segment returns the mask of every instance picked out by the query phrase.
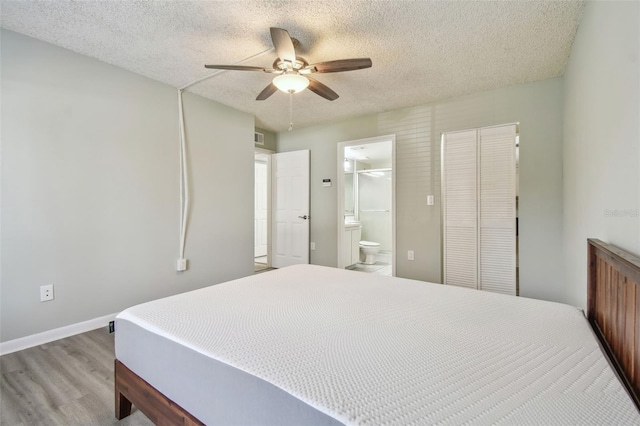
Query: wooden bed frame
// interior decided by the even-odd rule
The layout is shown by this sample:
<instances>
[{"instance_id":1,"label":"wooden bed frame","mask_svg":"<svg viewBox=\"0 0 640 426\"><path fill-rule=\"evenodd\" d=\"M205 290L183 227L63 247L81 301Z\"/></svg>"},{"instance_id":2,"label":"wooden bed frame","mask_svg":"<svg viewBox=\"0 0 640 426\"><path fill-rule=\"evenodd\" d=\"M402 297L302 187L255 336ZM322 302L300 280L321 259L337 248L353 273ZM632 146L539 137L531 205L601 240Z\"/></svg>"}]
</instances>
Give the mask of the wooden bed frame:
<instances>
[{"instance_id":1,"label":"wooden bed frame","mask_svg":"<svg viewBox=\"0 0 640 426\"><path fill-rule=\"evenodd\" d=\"M174 425L203 426L205 425L181 407L166 397L152 386L134 373L123 364L116 359L115 364L115 415L118 420L123 419L131 414L132 403L150 419L155 425Z\"/></svg>"},{"instance_id":2,"label":"wooden bed frame","mask_svg":"<svg viewBox=\"0 0 640 426\"><path fill-rule=\"evenodd\" d=\"M587 305L588 319L603 348L623 383L640 410L640 264L640 258L614 246L595 239L588 239L588 278Z\"/></svg>"},{"instance_id":3,"label":"wooden bed frame","mask_svg":"<svg viewBox=\"0 0 640 426\"><path fill-rule=\"evenodd\" d=\"M588 239L588 258L587 317L604 350L638 408L640 407L640 258L596 239ZM116 359L115 364L115 413L117 420L126 417L131 413L132 403L157 425L204 425L198 419L166 397Z\"/></svg>"}]
</instances>

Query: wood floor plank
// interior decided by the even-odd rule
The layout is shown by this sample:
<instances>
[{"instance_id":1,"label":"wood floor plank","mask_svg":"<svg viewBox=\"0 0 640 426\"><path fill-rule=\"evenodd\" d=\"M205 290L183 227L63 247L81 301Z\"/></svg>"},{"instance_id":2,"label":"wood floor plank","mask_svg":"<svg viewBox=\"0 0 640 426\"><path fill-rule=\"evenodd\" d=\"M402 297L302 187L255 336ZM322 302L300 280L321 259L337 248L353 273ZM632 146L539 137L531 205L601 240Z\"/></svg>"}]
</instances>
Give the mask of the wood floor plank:
<instances>
[{"instance_id":1,"label":"wood floor plank","mask_svg":"<svg viewBox=\"0 0 640 426\"><path fill-rule=\"evenodd\" d=\"M6 355L2 357L2 361L0 364L0 374L3 374L14 371L24 368L24 365L18 354L21 352L16 352L18 353L13 353Z\"/></svg>"},{"instance_id":2,"label":"wood floor plank","mask_svg":"<svg viewBox=\"0 0 640 426\"><path fill-rule=\"evenodd\" d=\"M118 422L114 415L113 376L114 343L113 334L109 334L106 328L95 330L0 357L0 422L1 426L44 425L96 425L149 426L154 424L135 408L131 416Z\"/></svg>"}]
</instances>

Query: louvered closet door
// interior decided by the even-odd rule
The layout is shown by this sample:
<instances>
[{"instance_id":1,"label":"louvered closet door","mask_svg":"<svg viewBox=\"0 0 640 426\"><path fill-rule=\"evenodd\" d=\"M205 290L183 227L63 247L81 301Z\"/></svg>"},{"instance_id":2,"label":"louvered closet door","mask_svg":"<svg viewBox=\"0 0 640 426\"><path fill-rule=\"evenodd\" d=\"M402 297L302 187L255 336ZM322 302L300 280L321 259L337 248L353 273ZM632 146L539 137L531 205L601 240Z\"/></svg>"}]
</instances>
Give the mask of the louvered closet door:
<instances>
[{"instance_id":1,"label":"louvered closet door","mask_svg":"<svg viewBox=\"0 0 640 426\"><path fill-rule=\"evenodd\" d=\"M478 276L477 227L477 131L468 131L445 134L443 142L443 174L444 242L444 283L447 284L473 288L477 288Z\"/></svg>"},{"instance_id":2,"label":"louvered closet door","mask_svg":"<svg viewBox=\"0 0 640 426\"><path fill-rule=\"evenodd\" d=\"M515 221L516 213L515 144L516 130L515 125L479 129L479 149L479 248L480 253L479 276L479 289L515 295L516 291L516 242Z\"/></svg>"}]
</instances>

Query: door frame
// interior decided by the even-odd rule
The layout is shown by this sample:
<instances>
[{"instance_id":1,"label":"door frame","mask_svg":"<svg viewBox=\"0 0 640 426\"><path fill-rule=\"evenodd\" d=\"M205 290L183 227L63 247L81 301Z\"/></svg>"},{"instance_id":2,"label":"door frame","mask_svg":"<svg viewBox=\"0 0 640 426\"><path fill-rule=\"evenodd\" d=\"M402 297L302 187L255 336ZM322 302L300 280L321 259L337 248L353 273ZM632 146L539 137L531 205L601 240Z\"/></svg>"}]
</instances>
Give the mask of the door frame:
<instances>
[{"instance_id":1,"label":"door frame","mask_svg":"<svg viewBox=\"0 0 640 426\"><path fill-rule=\"evenodd\" d=\"M271 242L272 238L271 221L272 192L271 181L271 155L275 153L275 151L262 148L254 147L254 164L255 162L255 154L263 154L267 156L266 166L267 166L266 176L267 182L267 194L266 198L267 202L267 264L266 262L267 267L271 267ZM255 252L255 198L254 200L254 254ZM255 190L255 173L254 175L254 192Z\"/></svg>"},{"instance_id":2,"label":"door frame","mask_svg":"<svg viewBox=\"0 0 640 426\"><path fill-rule=\"evenodd\" d=\"M392 185L392 251L391 255L392 267L392 276L396 276L396 194L396 134L385 135L368 138L354 140L344 141L337 144L337 174L336 178L337 196L337 267L343 269L346 265L342 265L342 246L345 229L344 206L344 151L346 147L368 144L391 141Z\"/></svg>"}]
</instances>

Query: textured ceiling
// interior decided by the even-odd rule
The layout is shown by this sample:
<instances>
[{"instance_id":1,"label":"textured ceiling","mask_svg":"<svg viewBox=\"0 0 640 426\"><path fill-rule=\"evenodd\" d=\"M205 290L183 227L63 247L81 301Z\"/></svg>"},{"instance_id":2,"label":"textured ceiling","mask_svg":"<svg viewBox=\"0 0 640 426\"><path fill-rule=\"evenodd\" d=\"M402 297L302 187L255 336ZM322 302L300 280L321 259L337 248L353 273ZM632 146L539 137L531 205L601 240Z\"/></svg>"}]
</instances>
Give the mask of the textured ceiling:
<instances>
[{"instance_id":1,"label":"textured ceiling","mask_svg":"<svg viewBox=\"0 0 640 426\"><path fill-rule=\"evenodd\" d=\"M9 1L1 0L1 26L178 87L211 73L203 64L231 64L272 47L269 32L271 26L284 28L301 43L297 52L311 63L353 57L370 57L374 65L369 69L331 74L315 74L315 78L335 90L341 97L332 103L306 90L294 96L294 123L299 127L365 114L395 109L471 93L559 76L563 73L584 4L574 1L449 2L445 1L254 1ZM289 95L278 92L266 101L254 101L257 94L270 82L272 75L256 72L225 71L187 90L255 115L256 126L275 131L285 130L289 123ZM272 50L244 64L270 68L276 56Z\"/></svg>"}]
</instances>

